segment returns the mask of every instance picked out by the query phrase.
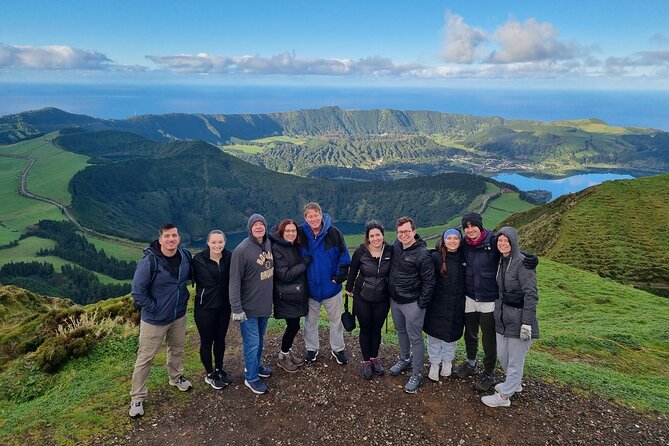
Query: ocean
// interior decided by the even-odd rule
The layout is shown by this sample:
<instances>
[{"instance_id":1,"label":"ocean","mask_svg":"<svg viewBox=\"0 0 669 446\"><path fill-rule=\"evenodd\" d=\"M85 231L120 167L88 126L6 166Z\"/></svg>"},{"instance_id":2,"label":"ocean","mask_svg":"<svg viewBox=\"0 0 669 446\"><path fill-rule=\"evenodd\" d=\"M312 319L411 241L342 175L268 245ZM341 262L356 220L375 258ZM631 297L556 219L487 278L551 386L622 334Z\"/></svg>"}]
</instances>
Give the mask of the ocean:
<instances>
[{"instance_id":1,"label":"ocean","mask_svg":"<svg viewBox=\"0 0 669 446\"><path fill-rule=\"evenodd\" d=\"M346 109L365 109L388 108L403 110L426 110L482 116L498 116L508 119L529 119L545 121L569 119L598 118L612 125L648 127L669 131L669 91L614 91L463 89L449 88L397 88L285 86L201 86L175 85L40 85L0 83L0 115L47 107L56 107L72 113L84 114L95 117L123 119L134 115L171 113L172 112L219 114L276 112L336 105Z\"/></svg>"}]
</instances>

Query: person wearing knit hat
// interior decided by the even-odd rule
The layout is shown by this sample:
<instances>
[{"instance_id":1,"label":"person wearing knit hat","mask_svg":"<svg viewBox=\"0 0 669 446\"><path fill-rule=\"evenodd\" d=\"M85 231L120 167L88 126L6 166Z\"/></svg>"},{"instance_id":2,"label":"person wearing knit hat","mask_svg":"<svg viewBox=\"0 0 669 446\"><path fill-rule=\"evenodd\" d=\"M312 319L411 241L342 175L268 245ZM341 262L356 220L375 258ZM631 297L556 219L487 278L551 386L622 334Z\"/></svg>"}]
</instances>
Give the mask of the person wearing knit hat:
<instances>
[{"instance_id":1,"label":"person wearing knit hat","mask_svg":"<svg viewBox=\"0 0 669 446\"><path fill-rule=\"evenodd\" d=\"M230 269L230 283L229 294L233 320L240 322L240 328L245 366L245 385L257 394L262 394L269 390L261 378L267 378L272 375L272 370L261 363L264 336L272 309L273 295L273 272L274 268L271 244L267 234L267 224L265 218L259 214L252 214L247 225L249 236L239 244L232 254Z\"/></svg>"}]
</instances>

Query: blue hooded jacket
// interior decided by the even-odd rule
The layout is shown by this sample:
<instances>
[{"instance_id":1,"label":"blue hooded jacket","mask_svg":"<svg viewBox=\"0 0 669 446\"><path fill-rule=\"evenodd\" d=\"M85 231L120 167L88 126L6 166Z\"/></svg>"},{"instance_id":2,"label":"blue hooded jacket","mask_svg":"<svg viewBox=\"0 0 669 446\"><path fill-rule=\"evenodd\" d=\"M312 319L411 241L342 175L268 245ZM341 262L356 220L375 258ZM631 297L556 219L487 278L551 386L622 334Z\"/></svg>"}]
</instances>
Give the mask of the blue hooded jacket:
<instances>
[{"instance_id":1,"label":"blue hooded jacket","mask_svg":"<svg viewBox=\"0 0 669 446\"><path fill-rule=\"evenodd\" d=\"M343 289L341 285L346 279L351 260L345 240L337 228L332 225L330 215L323 213L322 229L316 237L307 221L300 227L301 247L302 258L311 255L312 261L307 267L307 282L310 297L320 302L338 294Z\"/></svg>"}]
</instances>

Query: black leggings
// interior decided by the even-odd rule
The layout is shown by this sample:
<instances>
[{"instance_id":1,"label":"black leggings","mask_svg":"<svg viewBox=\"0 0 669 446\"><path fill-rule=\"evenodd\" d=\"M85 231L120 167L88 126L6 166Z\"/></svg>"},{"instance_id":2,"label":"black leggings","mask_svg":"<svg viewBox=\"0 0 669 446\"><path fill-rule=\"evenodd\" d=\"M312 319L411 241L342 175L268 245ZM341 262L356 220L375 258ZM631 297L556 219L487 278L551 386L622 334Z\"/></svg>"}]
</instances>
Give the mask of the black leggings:
<instances>
[{"instance_id":1,"label":"black leggings","mask_svg":"<svg viewBox=\"0 0 669 446\"><path fill-rule=\"evenodd\" d=\"M214 309L196 309L194 313L194 319L200 335L200 357L207 373L213 373L212 360L212 348L214 357L215 369L222 369L225 349L225 341L230 319L231 311L231 307L227 305L222 308Z\"/></svg>"},{"instance_id":2,"label":"black leggings","mask_svg":"<svg viewBox=\"0 0 669 446\"><path fill-rule=\"evenodd\" d=\"M294 339L299 331L300 327L300 317L296 318L285 318L287 326L282 338L281 349L282 353L288 353L293 344Z\"/></svg>"},{"instance_id":3,"label":"black leggings","mask_svg":"<svg viewBox=\"0 0 669 446\"><path fill-rule=\"evenodd\" d=\"M478 348L478 333L480 325L482 335L482 342L484 354L484 368L485 372L490 373L494 372L496 359L496 338L494 312L485 313L475 312L470 313L465 313L465 334L464 334L466 350L468 359L476 359Z\"/></svg>"},{"instance_id":4,"label":"black leggings","mask_svg":"<svg viewBox=\"0 0 669 446\"><path fill-rule=\"evenodd\" d=\"M378 357L379 349L381 342L381 332L383 324L386 319L390 305L389 300L376 303L370 303L359 298L354 300L353 310L358 320L360 329L359 340L362 356L364 361L368 361L372 358Z\"/></svg>"}]
</instances>

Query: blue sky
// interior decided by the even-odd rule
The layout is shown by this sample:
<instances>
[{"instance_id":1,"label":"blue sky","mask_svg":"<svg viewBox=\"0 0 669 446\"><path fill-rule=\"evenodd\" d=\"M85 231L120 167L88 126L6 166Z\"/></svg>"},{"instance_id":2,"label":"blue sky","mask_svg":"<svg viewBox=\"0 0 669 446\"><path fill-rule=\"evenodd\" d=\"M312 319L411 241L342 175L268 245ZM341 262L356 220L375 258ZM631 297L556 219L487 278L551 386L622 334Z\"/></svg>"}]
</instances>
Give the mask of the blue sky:
<instances>
[{"instance_id":1,"label":"blue sky","mask_svg":"<svg viewBox=\"0 0 669 446\"><path fill-rule=\"evenodd\" d=\"M513 1L393 1L201 1L54 1L10 0L0 2L0 82L104 84L267 84L349 86L357 85L450 86L572 88L588 88L669 90L669 0L650 0L639 2L613 0Z\"/></svg>"}]
</instances>

